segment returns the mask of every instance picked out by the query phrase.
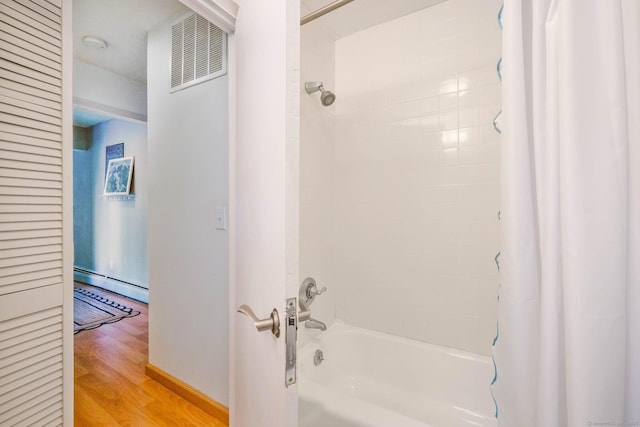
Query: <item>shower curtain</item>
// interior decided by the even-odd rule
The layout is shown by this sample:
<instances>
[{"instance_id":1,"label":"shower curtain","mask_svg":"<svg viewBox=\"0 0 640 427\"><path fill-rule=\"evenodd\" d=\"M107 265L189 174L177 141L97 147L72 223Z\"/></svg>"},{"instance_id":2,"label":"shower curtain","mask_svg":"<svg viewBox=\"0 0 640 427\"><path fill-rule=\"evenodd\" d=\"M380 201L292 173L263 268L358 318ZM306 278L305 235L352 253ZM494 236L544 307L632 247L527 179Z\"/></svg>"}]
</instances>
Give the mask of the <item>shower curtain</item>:
<instances>
[{"instance_id":1,"label":"shower curtain","mask_svg":"<svg viewBox=\"0 0 640 427\"><path fill-rule=\"evenodd\" d=\"M493 351L496 374L491 390L495 400L499 427L640 426L640 0L505 0L503 16L503 85L500 284L498 334Z\"/></svg>"}]
</instances>

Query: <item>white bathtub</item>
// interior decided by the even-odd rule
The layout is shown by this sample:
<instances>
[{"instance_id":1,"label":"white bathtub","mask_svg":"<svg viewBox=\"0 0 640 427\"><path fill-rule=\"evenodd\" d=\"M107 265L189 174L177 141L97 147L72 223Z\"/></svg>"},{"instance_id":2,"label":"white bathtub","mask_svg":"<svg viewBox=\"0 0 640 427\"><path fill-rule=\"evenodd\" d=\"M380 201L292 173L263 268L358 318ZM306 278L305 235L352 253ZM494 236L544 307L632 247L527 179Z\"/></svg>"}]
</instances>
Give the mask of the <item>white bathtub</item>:
<instances>
[{"instance_id":1,"label":"white bathtub","mask_svg":"<svg viewBox=\"0 0 640 427\"><path fill-rule=\"evenodd\" d=\"M488 387L493 376L493 367L490 358L474 354L336 323L305 346L299 352L300 427L427 427L496 426L495 409ZM313 362L313 355L318 348L323 351L325 360L317 367Z\"/></svg>"}]
</instances>

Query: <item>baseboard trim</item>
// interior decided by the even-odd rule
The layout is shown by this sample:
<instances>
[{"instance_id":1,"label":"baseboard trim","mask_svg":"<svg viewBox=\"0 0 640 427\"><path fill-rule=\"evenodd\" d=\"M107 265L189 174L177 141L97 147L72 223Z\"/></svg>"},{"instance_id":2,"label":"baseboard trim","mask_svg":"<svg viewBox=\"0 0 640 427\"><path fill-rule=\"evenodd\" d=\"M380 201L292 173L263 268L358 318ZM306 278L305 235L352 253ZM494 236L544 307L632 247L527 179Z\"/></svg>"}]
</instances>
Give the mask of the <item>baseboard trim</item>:
<instances>
[{"instance_id":1,"label":"baseboard trim","mask_svg":"<svg viewBox=\"0 0 640 427\"><path fill-rule=\"evenodd\" d=\"M91 272L79 270L74 270L74 280L108 290L145 303L149 303L149 290L140 286L113 279Z\"/></svg>"},{"instance_id":2,"label":"baseboard trim","mask_svg":"<svg viewBox=\"0 0 640 427\"><path fill-rule=\"evenodd\" d=\"M227 407L212 399L185 383L151 364L147 363L145 369L146 375L175 393L210 415L229 426L229 411Z\"/></svg>"}]
</instances>

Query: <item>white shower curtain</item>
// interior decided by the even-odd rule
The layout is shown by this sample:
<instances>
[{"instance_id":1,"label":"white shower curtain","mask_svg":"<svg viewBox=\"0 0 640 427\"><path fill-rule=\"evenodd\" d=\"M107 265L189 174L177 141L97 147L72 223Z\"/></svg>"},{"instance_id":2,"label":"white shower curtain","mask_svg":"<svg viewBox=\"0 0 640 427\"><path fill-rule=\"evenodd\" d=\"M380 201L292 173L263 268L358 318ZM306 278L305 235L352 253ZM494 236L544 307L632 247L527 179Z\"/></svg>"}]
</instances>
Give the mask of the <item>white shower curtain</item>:
<instances>
[{"instance_id":1,"label":"white shower curtain","mask_svg":"<svg viewBox=\"0 0 640 427\"><path fill-rule=\"evenodd\" d=\"M505 0L503 19L503 81L501 219L502 247L500 261L499 333L493 352L497 375L491 389L496 402L499 427L640 426L640 0Z\"/></svg>"}]
</instances>

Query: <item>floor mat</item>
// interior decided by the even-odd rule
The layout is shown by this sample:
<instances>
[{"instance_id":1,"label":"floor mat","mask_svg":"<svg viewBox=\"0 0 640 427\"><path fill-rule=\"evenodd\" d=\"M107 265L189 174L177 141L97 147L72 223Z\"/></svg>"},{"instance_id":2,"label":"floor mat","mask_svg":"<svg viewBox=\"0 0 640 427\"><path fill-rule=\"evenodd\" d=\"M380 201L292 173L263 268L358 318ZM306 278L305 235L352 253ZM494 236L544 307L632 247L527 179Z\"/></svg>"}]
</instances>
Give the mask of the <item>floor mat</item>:
<instances>
[{"instance_id":1,"label":"floor mat","mask_svg":"<svg viewBox=\"0 0 640 427\"><path fill-rule=\"evenodd\" d=\"M105 324L116 322L125 318L139 315L140 312L111 300L102 295L80 288L74 288L74 335L83 330L93 329Z\"/></svg>"}]
</instances>

